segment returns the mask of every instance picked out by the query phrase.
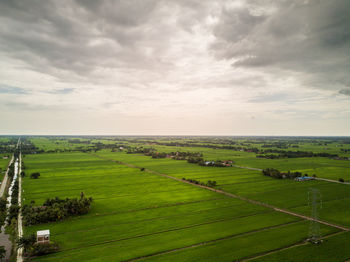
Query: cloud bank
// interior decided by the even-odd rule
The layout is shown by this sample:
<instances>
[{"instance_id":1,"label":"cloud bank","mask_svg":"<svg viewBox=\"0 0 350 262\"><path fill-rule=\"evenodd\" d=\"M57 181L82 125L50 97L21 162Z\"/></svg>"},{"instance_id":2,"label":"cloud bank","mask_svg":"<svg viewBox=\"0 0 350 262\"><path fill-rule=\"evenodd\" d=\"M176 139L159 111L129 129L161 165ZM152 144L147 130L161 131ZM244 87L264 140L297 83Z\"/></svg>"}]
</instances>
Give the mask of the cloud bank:
<instances>
[{"instance_id":1,"label":"cloud bank","mask_svg":"<svg viewBox=\"0 0 350 262\"><path fill-rule=\"evenodd\" d=\"M6 124L0 128L0 133L131 134L154 134L271 135L275 134L296 135L348 135L350 124L349 98L350 82L349 68L350 40L350 2L345 0L274 1L270 0L257 1L143 0L128 1L124 0L70 0L66 1L2 0L0 4L0 113Z\"/></svg>"}]
</instances>

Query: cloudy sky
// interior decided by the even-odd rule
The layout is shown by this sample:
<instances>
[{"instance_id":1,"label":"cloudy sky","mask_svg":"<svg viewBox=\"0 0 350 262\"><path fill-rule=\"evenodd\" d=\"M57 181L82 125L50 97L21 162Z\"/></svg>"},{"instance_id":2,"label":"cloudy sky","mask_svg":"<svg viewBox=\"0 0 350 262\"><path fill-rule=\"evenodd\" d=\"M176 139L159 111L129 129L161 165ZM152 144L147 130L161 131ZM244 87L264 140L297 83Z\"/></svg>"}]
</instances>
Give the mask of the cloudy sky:
<instances>
[{"instance_id":1,"label":"cloudy sky","mask_svg":"<svg viewBox=\"0 0 350 262\"><path fill-rule=\"evenodd\" d=\"M254 0L81 0L48 1L34 0L0 0L0 134L39 134L186 135L350 135L350 0L312 0L308 1Z\"/></svg>"}]
</instances>

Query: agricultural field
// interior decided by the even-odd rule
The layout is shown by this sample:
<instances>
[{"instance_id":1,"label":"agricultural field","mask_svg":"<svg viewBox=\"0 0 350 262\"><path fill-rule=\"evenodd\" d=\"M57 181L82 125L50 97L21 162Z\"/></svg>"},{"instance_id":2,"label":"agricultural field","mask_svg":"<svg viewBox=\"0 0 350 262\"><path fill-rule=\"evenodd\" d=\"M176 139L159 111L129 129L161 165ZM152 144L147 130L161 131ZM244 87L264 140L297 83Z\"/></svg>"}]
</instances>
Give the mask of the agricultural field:
<instances>
[{"instance_id":1,"label":"agricultural field","mask_svg":"<svg viewBox=\"0 0 350 262\"><path fill-rule=\"evenodd\" d=\"M59 252L33 258L34 261L235 261L249 259L256 261L297 261L343 261L350 258L350 253L338 253L350 240L350 236L346 232L350 225L350 185L318 180L299 182L289 179L276 179L262 175L261 171L236 167L269 168L273 167L283 171L299 171L327 178L336 179L347 172L350 166L349 160L336 160L323 157L276 159L256 158L254 152L198 146L162 145L158 143L184 143L183 139L157 138L158 144L143 138L73 138L88 142L82 144L99 148L85 152L71 151L72 138L47 137L26 138L37 147L49 152L26 154L23 159L26 175L23 179L23 204L41 206L47 198L79 198L82 192L93 200L89 214L70 217L59 221L24 226L24 234L29 235L39 230L50 229L52 241L60 246ZM127 147L153 147L158 152L200 152L206 160L233 160L235 165L227 167L204 166L170 158L156 158L140 153L127 154ZM309 237L310 221L301 216L311 217L309 197L310 188L317 189L322 197L322 207L318 211L320 234L325 238L322 244L316 245L304 241ZM40 172L40 179L31 179L29 173ZM205 186L208 180L217 182L213 188ZM192 139L197 144L205 145L206 140ZM248 146L251 141L241 139L238 143ZM319 252L319 257L312 255L317 248L327 251ZM198 181L204 185L189 183L188 179ZM296 256L291 253L297 249Z\"/></svg>"},{"instance_id":2,"label":"agricultural field","mask_svg":"<svg viewBox=\"0 0 350 262\"><path fill-rule=\"evenodd\" d=\"M0 183L1 183L7 168L7 166L10 160L10 157L8 157L8 154L0 154Z\"/></svg>"}]
</instances>

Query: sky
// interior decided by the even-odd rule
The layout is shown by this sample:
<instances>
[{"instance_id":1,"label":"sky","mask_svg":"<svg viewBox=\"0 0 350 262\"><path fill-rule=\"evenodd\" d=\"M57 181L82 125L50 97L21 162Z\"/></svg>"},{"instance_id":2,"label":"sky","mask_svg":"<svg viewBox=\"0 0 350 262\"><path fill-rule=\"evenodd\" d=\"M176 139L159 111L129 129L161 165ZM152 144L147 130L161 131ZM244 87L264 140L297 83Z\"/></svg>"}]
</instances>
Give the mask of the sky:
<instances>
[{"instance_id":1,"label":"sky","mask_svg":"<svg viewBox=\"0 0 350 262\"><path fill-rule=\"evenodd\" d=\"M275 135L350 136L350 0L297 0L293 1L273 0L92 0L0 0L0 134L71 135Z\"/></svg>"}]
</instances>

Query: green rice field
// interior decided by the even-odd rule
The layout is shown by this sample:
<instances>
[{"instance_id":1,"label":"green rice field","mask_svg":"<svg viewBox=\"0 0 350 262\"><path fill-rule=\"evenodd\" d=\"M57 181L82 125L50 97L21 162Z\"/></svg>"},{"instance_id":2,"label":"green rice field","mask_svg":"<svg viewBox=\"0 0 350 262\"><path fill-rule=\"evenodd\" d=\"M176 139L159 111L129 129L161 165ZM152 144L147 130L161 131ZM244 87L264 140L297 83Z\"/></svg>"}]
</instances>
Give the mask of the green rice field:
<instances>
[{"instance_id":1,"label":"green rice field","mask_svg":"<svg viewBox=\"0 0 350 262\"><path fill-rule=\"evenodd\" d=\"M59 252L33 258L34 261L242 261L249 259L256 261L344 261L350 258L350 252L338 252L350 239L349 234L338 227L350 228L350 185L317 180L300 182L289 179L275 179L261 175L261 171L234 167L219 167L201 166L170 158L156 159L140 154L126 154L125 150L113 150L106 148L95 151L83 152L70 149L76 146L69 143L67 139L33 138L31 143L47 150L54 150L59 148L63 151L35 154L26 154L23 159L26 175L23 179L23 204L34 203L39 206L48 198L78 198L81 192L94 199L89 213L81 216L75 216L56 222L25 226L24 233L28 235L40 230L50 229L52 241L60 246ZM296 170L311 173L317 173L318 177L336 179L347 172L350 165L350 161L329 159L323 157L283 159L257 159L252 153L231 150L200 147L179 148L175 146L154 145L158 152L174 152L178 151L201 152L206 159L217 160L231 159L239 166L260 168L273 167L283 170ZM310 217L309 192L311 188L318 189L322 196L322 204L318 216L326 224L320 224L320 235L325 238L322 244L316 245L304 241L309 237L310 221L275 209L281 209ZM216 188L219 192L185 182L182 178L193 179L203 182L210 180L218 182ZM150 146L144 142L121 141L126 146ZM89 142L112 144L110 139L96 139ZM40 179L31 179L28 174L40 172ZM311 255L319 249L319 257ZM84 144L87 149L92 144Z\"/></svg>"}]
</instances>

